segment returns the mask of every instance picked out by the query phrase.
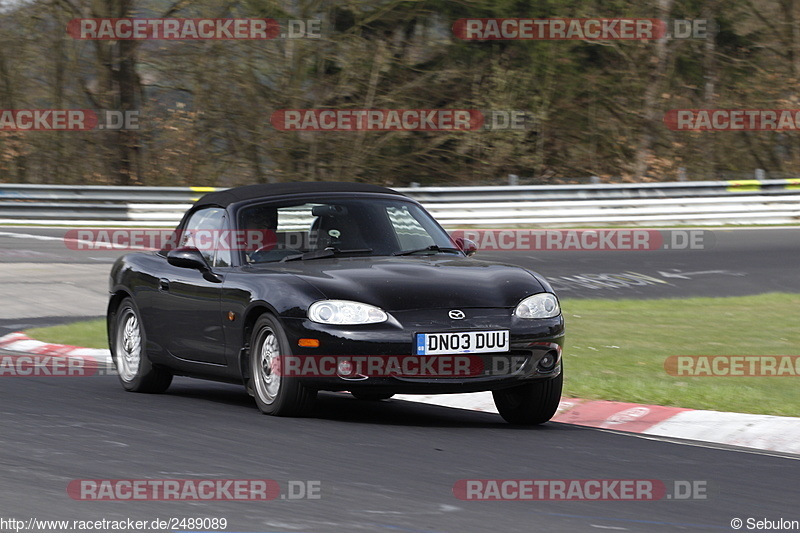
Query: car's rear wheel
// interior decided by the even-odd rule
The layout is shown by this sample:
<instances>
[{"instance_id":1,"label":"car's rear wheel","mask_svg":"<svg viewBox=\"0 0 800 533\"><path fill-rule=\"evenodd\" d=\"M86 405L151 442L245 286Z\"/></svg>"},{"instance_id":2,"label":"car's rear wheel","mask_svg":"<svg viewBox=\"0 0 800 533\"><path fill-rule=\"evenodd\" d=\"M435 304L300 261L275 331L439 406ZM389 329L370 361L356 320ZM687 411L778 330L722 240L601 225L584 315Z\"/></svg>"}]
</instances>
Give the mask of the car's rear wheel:
<instances>
[{"instance_id":1,"label":"car's rear wheel","mask_svg":"<svg viewBox=\"0 0 800 533\"><path fill-rule=\"evenodd\" d=\"M387 393L374 393L354 392L350 392L356 399L364 401L376 401L383 400L391 398L395 394Z\"/></svg>"},{"instance_id":2,"label":"car's rear wheel","mask_svg":"<svg viewBox=\"0 0 800 533\"><path fill-rule=\"evenodd\" d=\"M115 318L112 352L113 359L122 387L129 391L148 393L162 393L170 386L173 376L170 372L162 368L154 367L147 357L145 352L146 340L144 327L141 321L139 312L131 298L124 298L118 307Z\"/></svg>"},{"instance_id":3,"label":"car's rear wheel","mask_svg":"<svg viewBox=\"0 0 800 533\"><path fill-rule=\"evenodd\" d=\"M520 425L536 425L549 421L554 415L557 410L560 401L563 383L563 372L555 378L544 381L535 382L511 388L492 392L494 401L500 415L509 423Z\"/></svg>"},{"instance_id":4,"label":"car's rear wheel","mask_svg":"<svg viewBox=\"0 0 800 533\"><path fill-rule=\"evenodd\" d=\"M258 319L253 330L250 355L251 383L257 405L264 414L280 416L298 416L308 413L313 406L318 391L304 387L299 377L282 376L279 371L281 355L291 355L288 341L277 319L273 315L265 314Z\"/></svg>"}]
</instances>

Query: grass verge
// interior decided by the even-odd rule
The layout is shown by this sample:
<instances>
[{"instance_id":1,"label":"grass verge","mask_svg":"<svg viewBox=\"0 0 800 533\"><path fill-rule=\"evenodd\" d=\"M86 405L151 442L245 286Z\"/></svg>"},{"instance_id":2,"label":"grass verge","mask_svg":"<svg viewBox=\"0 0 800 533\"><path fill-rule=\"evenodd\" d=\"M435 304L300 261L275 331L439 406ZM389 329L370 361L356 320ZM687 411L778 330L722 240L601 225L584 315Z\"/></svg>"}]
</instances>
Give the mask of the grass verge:
<instances>
[{"instance_id":1,"label":"grass verge","mask_svg":"<svg viewBox=\"0 0 800 533\"><path fill-rule=\"evenodd\" d=\"M800 377L675 377L668 375L664 368L664 360L670 355L800 355L800 330L796 323L797 311L800 307L800 294L772 294L745 297L644 300L568 300L563 303L568 332L564 359L566 396L728 411L800 417L800 397L797 393ZM106 348L104 319L47 328L38 328L27 331L31 337L48 342L100 348Z\"/></svg>"},{"instance_id":2,"label":"grass verge","mask_svg":"<svg viewBox=\"0 0 800 533\"><path fill-rule=\"evenodd\" d=\"M800 396L797 392L800 377L676 377L668 375L664 368L665 359L672 355L800 355L800 330L796 323L797 311L800 307L800 295L775 293L748 297L641 300L570 300L564 303L567 326L567 343L565 351L565 393L569 396L716 410L800 417Z\"/></svg>"},{"instance_id":3,"label":"grass verge","mask_svg":"<svg viewBox=\"0 0 800 533\"><path fill-rule=\"evenodd\" d=\"M95 320L75 322L67 324L49 327L28 329L25 333L31 338L45 342L91 348L108 348L108 342L105 327L106 322L104 318Z\"/></svg>"}]
</instances>

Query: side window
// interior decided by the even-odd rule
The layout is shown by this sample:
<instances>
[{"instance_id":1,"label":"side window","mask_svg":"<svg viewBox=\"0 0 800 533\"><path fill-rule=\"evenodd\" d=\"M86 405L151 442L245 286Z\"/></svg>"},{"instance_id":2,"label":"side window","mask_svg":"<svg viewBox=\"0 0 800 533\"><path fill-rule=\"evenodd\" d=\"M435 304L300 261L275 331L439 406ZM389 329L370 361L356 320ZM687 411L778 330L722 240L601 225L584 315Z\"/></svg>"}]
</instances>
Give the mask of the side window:
<instances>
[{"instance_id":1,"label":"side window","mask_svg":"<svg viewBox=\"0 0 800 533\"><path fill-rule=\"evenodd\" d=\"M406 206L402 207L387 207L387 213L402 250L409 250L423 248L436 243L428 232L410 212Z\"/></svg>"},{"instance_id":2,"label":"side window","mask_svg":"<svg viewBox=\"0 0 800 533\"><path fill-rule=\"evenodd\" d=\"M228 244L229 239L225 238L226 221L225 210L221 208L207 208L198 211L192 215L187 224L180 241L180 246L192 246L198 248L211 267L226 267L231 265L231 250Z\"/></svg>"}]
</instances>

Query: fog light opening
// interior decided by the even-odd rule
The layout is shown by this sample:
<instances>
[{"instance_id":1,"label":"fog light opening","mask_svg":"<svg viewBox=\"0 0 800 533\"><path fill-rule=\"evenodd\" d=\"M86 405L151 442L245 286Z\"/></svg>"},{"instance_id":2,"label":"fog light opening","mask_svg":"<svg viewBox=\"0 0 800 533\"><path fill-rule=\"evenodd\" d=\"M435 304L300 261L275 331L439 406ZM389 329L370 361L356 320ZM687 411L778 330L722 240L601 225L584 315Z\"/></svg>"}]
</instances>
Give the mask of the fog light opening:
<instances>
[{"instance_id":1,"label":"fog light opening","mask_svg":"<svg viewBox=\"0 0 800 533\"><path fill-rule=\"evenodd\" d=\"M550 372L555 368L557 360L557 355L554 351L550 351L543 356L538 363L537 368L542 372Z\"/></svg>"}]
</instances>

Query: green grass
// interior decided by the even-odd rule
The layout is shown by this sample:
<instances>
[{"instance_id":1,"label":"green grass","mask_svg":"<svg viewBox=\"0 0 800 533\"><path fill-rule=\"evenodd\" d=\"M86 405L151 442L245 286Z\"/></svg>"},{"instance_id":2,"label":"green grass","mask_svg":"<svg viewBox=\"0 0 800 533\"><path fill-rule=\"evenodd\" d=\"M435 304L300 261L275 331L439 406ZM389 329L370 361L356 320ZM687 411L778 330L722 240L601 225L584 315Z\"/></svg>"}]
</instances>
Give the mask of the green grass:
<instances>
[{"instance_id":1,"label":"green grass","mask_svg":"<svg viewBox=\"0 0 800 533\"><path fill-rule=\"evenodd\" d=\"M105 327L106 322L104 318L95 320L76 322L68 324L42 328L34 328L30 329L25 332L30 337L44 342L69 345L92 348L108 348L108 344Z\"/></svg>"},{"instance_id":2,"label":"green grass","mask_svg":"<svg viewBox=\"0 0 800 533\"><path fill-rule=\"evenodd\" d=\"M800 294L768 294L747 297L646 300L565 300L563 304L568 333L564 356L566 396L739 412L792 416L800 416L800 377L672 377L664 369L664 360L670 355L800 355L800 329L797 324ZM106 347L104 319L62 326L29 330L30 337L50 342L100 348Z\"/></svg>"},{"instance_id":3,"label":"green grass","mask_svg":"<svg viewBox=\"0 0 800 533\"><path fill-rule=\"evenodd\" d=\"M705 409L790 416L800 416L800 377L672 377L664 369L664 358L673 355L800 355L800 329L797 324L800 294L767 294L747 297L644 300L569 300L564 304L567 325L567 340L564 359L565 371L565 394L569 396Z\"/></svg>"}]
</instances>

